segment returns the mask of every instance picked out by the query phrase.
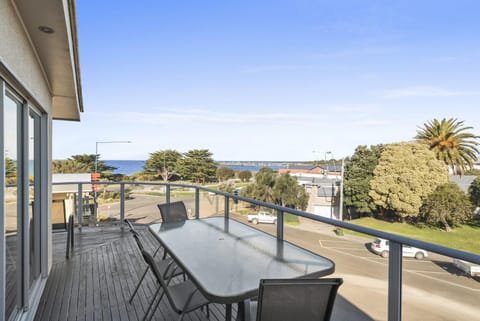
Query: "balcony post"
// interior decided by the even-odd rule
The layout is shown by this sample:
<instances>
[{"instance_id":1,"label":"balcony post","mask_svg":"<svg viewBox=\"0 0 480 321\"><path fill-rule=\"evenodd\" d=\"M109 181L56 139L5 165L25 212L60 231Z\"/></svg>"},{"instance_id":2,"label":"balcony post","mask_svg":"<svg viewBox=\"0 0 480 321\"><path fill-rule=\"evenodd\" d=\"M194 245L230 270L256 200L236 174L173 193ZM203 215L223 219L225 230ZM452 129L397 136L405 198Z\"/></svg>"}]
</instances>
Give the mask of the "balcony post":
<instances>
[{"instance_id":1,"label":"balcony post","mask_svg":"<svg viewBox=\"0 0 480 321\"><path fill-rule=\"evenodd\" d=\"M168 183L165 185L166 197L166 203L169 204L170 202L170 186Z\"/></svg>"},{"instance_id":2,"label":"balcony post","mask_svg":"<svg viewBox=\"0 0 480 321\"><path fill-rule=\"evenodd\" d=\"M276 221L277 227L277 239L281 241L283 241L284 233L284 212L280 210L277 210L277 223Z\"/></svg>"},{"instance_id":3,"label":"balcony post","mask_svg":"<svg viewBox=\"0 0 480 321\"><path fill-rule=\"evenodd\" d=\"M402 321L402 244L390 241L389 242L389 253L388 296L388 321Z\"/></svg>"},{"instance_id":4,"label":"balcony post","mask_svg":"<svg viewBox=\"0 0 480 321\"><path fill-rule=\"evenodd\" d=\"M120 227L123 232L124 229L125 211L125 185L124 183L120 183Z\"/></svg>"},{"instance_id":5,"label":"balcony post","mask_svg":"<svg viewBox=\"0 0 480 321\"><path fill-rule=\"evenodd\" d=\"M227 196L225 196L224 202L225 200L224 207L225 205L224 212L224 216L225 218L229 218L229 202L230 198Z\"/></svg>"},{"instance_id":6,"label":"balcony post","mask_svg":"<svg viewBox=\"0 0 480 321\"><path fill-rule=\"evenodd\" d=\"M198 219L199 219L199 215L200 209L199 210L200 202L200 191L198 187L195 187L195 218Z\"/></svg>"},{"instance_id":7,"label":"balcony post","mask_svg":"<svg viewBox=\"0 0 480 321\"><path fill-rule=\"evenodd\" d=\"M78 183L78 197L77 201L78 201L77 207L78 213L78 224L79 232L83 231L82 230L83 220L83 185L82 183Z\"/></svg>"}]
</instances>

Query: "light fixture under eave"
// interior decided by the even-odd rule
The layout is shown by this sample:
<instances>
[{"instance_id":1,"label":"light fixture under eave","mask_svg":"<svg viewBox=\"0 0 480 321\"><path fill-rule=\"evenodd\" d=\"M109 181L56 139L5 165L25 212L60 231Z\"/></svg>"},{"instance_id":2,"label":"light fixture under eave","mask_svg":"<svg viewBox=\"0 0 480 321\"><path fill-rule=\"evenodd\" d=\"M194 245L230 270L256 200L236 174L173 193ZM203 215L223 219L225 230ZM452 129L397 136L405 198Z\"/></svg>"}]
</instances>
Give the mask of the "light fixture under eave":
<instances>
[{"instance_id":1,"label":"light fixture under eave","mask_svg":"<svg viewBox=\"0 0 480 321\"><path fill-rule=\"evenodd\" d=\"M46 26L39 26L38 29L43 32L47 34L52 34L56 31L50 27Z\"/></svg>"}]
</instances>

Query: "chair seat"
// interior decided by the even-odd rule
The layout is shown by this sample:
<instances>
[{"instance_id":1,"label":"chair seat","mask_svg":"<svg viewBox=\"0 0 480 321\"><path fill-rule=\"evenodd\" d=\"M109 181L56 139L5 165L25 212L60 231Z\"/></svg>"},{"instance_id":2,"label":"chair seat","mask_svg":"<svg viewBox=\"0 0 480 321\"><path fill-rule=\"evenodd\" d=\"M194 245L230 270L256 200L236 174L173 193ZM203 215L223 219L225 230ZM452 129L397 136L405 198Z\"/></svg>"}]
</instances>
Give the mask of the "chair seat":
<instances>
[{"instance_id":1,"label":"chair seat","mask_svg":"<svg viewBox=\"0 0 480 321\"><path fill-rule=\"evenodd\" d=\"M201 306L209 304L209 302L198 289L191 280L187 280L187 281L177 284L169 286L169 289L173 303L173 308L177 313L186 312L193 310ZM185 309L185 305L190 295L194 290L195 292L191 300Z\"/></svg>"}]
</instances>

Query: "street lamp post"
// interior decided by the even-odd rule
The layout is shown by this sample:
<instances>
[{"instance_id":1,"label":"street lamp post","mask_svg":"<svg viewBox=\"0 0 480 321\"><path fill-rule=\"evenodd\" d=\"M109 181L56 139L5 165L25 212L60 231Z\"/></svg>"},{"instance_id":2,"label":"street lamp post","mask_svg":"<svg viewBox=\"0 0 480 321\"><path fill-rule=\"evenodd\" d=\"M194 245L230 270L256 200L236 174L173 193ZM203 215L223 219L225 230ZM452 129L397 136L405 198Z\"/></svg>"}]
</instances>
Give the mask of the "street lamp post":
<instances>
[{"instance_id":1,"label":"street lamp post","mask_svg":"<svg viewBox=\"0 0 480 321\"><path fill-rule=\"evenodd\" d=\"M329 153L332 160L333 158L333 153L330 151L326 151L324 155L326 168L326 175L324 176L328 177L329 167L327 160L327 156Z\"/></svg>"},{"instance_id":2,"label":"street lamp post","mask_svg":"<svg viewBox=\"0 0 480 321\"><path fill-rule=\"evenodd\" d=\"M98 145L101 144L108 144L127 143L133 143L130 141L97 141L96 144L95 156L94 169L94 173L96 174L98 170ZM95 220L97 217L97 192L95 188L94 190L94 214Z\"/></svg>"}]
</instances>

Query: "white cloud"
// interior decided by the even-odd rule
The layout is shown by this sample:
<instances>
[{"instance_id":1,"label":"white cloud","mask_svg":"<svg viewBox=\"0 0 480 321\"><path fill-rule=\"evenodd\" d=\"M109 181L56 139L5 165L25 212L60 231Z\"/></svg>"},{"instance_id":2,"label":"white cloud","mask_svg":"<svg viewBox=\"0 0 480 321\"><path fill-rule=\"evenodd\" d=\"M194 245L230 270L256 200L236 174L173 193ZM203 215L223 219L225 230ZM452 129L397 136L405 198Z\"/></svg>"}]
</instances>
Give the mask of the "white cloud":
<instances>
[{"instance_id":1,"label":"white cloud","mask_svg":"<svg viewBox=\"0 0 480 321\"><path fill-rule=\"evenodd\" d=\"M417 86L419 87L414 87L400 88L387 90L381 94L382 97L391 99L398 98L421 97L453 97L469 95L477 95L479 92L467 91L458 91L445 89L436 87L424 86Z\"/></svg>"}]
</instances>

